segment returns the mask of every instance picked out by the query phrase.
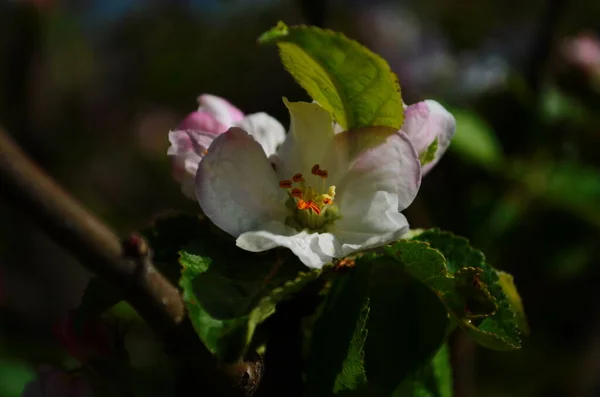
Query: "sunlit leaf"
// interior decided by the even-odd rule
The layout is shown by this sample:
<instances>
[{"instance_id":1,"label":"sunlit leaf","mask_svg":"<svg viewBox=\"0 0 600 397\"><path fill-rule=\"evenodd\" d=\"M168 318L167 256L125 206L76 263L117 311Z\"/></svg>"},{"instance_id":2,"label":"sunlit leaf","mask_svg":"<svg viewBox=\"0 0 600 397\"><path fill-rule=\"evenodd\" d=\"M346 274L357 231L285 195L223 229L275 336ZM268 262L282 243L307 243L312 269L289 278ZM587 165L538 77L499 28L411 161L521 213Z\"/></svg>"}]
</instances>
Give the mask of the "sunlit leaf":
<instances>
[{"instance_id":1,"label":"sunlit leaf","mask_svg":"<svg viewBox=\"0 0 600 397\"><path fill-rule=\"evenodd\" d=\"M296 26L288 27L281 21L277 26L261 35L259 39L259 43L276 43L279 48L282 62L286 69L311 97L332 114L335 120L345 129L373 126L386 126L398 129L402 126L404 118L400 89L396 76L391 70L386 61L355 41L349 39L340 33L309 26Z\"/></svg>"}]
</instances>

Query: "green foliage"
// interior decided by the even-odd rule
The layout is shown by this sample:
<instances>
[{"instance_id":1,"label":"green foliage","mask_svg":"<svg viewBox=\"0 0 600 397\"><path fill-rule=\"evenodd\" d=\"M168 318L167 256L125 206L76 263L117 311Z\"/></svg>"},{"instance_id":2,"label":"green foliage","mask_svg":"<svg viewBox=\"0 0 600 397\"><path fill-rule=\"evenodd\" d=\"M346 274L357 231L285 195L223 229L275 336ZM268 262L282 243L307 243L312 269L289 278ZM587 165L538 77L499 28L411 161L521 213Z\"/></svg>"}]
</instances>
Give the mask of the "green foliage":
<instances>
[{"instance_id":1,"label":"green foliage","mask_svg":"<svg viewBox=\"0 0 600 397\"><path fill-rule=\"evenodd\" d=\"M343 395L348 396L376 395L389 396L401 382L431 360L453 328L445 308L434 293L407 273L400 264L382 255L369 254L357 257L355 267L334 272L331 276L331 285L317 321L312 329L306 366L307 396Z\"/></svg>"},{"instance_id":2,"label":"green foliage","mask_svg":"<svg viewBox=\"0 0 600 397\"><path fill-rule=\"evenodd\" d=\"M244 356L252 342L257 327L275 312L277 303L300 291L304 286L317 278L320 271L308 271L291 253L281 250L273 250L267 253L255 254L233 247L232 240L220 241L208 233L202 239L196 241L181 251L180 262L183 267L180 285L183 290L183 297L193 325L200 338L211 352L224 361L234 361Z\"/></svg>"},{"instance_id":3,"label":"green foliage","mask_svg":"<svg viewBox=\"0 0 600 397\"><path fill-rule=\"evenodd\" d=\"M0 360L0 396L7 397L17 397L21 396L25 386L31 381L37 378L37 375L32 366L20 361L15 361L4 359Z\"/></svg>"},{"instance_id":4,"label":"green foliage","mask_svg":"<svg viewBox=\"0 0 600 397\"><path fill-rule=\"evenodd\" d=\"M519 308L513 305L514 299L509 299L500 282L498 271L485 263L485 258L481 252L470 247L467 240L447 232L432 229L419 234L412 240L402 240L386 248L392 257L401 262L409 273L433 290L444 304L452 317L470 336L483 346L499 350L513 350L521 347L521 332L517 315Z\"/></svg>"},{"instance_id":5,"label":"green foliage","mask_svg":"<svg viewBox=\"0 0 600 397\"><path fill-rule=\"evenodd\" d=\"M368 333L365 350L365 363L370 395L390 396L403 380L431 360L454 327L449 318L446 309L435 294L416 279L410 276L402 264L385 257L381 257L374 262L370 284L370 311L367 326Z\"/></svg>"},{"instance_id":6,"label":"green foliage","mask_svg":"<svg viewBox=\"0 0 600 397\"><path fill-rule=\"evenodd\" d=\"M453 384L452 379L452 369L450 361L450 353L448 345L446 344L442 346L433 359L410 376L396 389L393 395L395 397L452 397Z\"/></svg>"},{"instance_id":7,"label":"green foliage","mask_svg":"<svg viewBox=\"0 0 600 397\"><path fill-rule=\"evenodd\" d=\"M261 35L259 39L259 43L274 43L278 45L282 62L285 67L299 84L306 90L311 97L332 114L335 120L345 129L350 129L371 126L386 126L398 129L402 126L404 118L399 84L386 61L363 46L339 33L310 26L298 26L288 27L282 21L277 26Z\"/></svg>"},{"instance_id":8,"label":"green foliage","mask_svg":"<svg viewBox=\"0 0 600 397\"><path fill-rule=\"evenodd\" d=\"M480 117L475 113L459 109L450 109L456 120L457 129L450 146L450 150L454 151L467 161L489 169L495 169L502 164L504 160L501 146L492 128Z\"/></svg>"},{"instance_id":9,"label":"green foliage","mask_svg":"<svg viewBox=\"0 0 600 397\"><path fill-rule=\"evenodd\" d=\"M307 363L306 386L308 394L316 396L335 394L359 389L365 386L367 380L364 365L364 345L367 334L366 323L369 313L369 280L371 269L371 258L361 257L356 260L355 267L333 275L328 293L318 319L311 332L311 336Z\"/></svg>"}]
</instances>

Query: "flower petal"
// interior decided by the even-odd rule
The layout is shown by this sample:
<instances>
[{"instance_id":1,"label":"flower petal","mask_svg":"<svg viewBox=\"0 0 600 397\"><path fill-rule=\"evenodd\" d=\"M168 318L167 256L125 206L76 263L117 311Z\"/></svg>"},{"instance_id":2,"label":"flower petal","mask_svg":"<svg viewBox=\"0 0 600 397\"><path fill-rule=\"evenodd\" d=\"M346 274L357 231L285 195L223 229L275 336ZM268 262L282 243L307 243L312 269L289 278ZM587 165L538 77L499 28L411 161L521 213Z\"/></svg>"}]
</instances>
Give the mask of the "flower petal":
<instances>
[{"instance_id":1,"label":"flower petal","mask_svg":"<svg viewBox=\"0 0 600 397\"><path fill-rule=\"evenodd\" d=\"M276 119L263 112L248 115L242 120L236 124L253 136L256 141L260 144L268 157L276 153L278 147L285 139L285 129Z\"/></svg>"},{"instance_id":2,"label":"flower petal","mask_svg":"<svg viewBox=\"0 0 600 397\"><path fill-rule=\"evenodd\" d=\"M284 247L289 249L308 267L318 269L333 259L335 253L341 249L335 237L329 233L309 233L305 231L299 232L293 228L285 225L280 222L269 222L256 230L244 233L239 236L236 241L237 246L243 249L254 252L262 252L277 247Z\"/></svg>"},{"instance_id":3,"label":"flower petal","mask_svg":"<svg viewBox=\"0 0 600 397\"><path fill-rule=\"evenodd\" d=\"M211 114L205 110L199 110L193 112L186 116L182 122L178 125L177 129L182 130L198 130L208 132L216 135L225 132L227 129L227 125L221 123Z\"/></svg>"},{"instance_id":4,"label":"flower petal","mask_svg":"<svg viewBox=\"0 0 600 397\"><path fill-rule=\"evenodd\" d=\"M361 152L353 162L349 171L337 184L338 200L337 200L341 213L345 213L345 206L357 197L368 196L378 191L383 191L395 194L398 198L398 211L402 211L412 203L419 189L421 180L421 168L417 154L408 137L401 130L384 139L382 143ZM345 133L336 135L336 139L345 137Z\"/></svg>"},{"instance_id":5,"label":"flower petal","mask_svg":"<svg viewBox=\"0 0 600 397\"><path fill-rule=\"evenodd\" d=\"M313 166L321 162L334 137L332 118L330 113L317 104L304 102L289 102L286 98L282 98L290 113L290 130L284 142L278 152L278 156L282 161L283 168L278 170L278 174L283 178L288 178L299 172L308 174Z\"/></svg>"},{"instance_id":6,"label":"flower petal","mask_svg":"<svg viewBox=\"0 0 600 397\"><path fill-rule=\"evenodd\" d=\"M383 191L363 195L358 191L358 195L346 197L343 212L343 216L326 230L335 235L339 242L340 248L335 257L344 257L353 252L383 245L401 238L410 228L404 215L398 212L398 195Z\"/></svg>"},{"instance_id":7,"label":"flower petal","mask_svg":"<svg viewBox=\"0 0 600 397\"><path fill-rule=\"evenodd\" d=\"M208 149L208 153L200 163L195 180L196 196L204 212L217 226L233 236L237 236L244 232L256 229L259 225L272 220L283 220L286 215L285 201L287 197L286 191L279 188L278 180L261 146L245 131L237 127L233 127L225 133L218 136Z\"/></svg>"},{"instance_id":8,"label":"flower petal","mask_svg":"<svg viewBox=\"0 0 600 397\"><path fill-rule=\"evenodd\" d=\"M227 128L241 121L244 116L243 112L223 98L214 95L204 94L197 98L199 105L198 111L204 110L213 115L216 120L227 127Z\"/></svg>"},{"instance_id":9,"label":"flower petal","mask_svg":"<svg viewBox=\"0 0 600 397\"><path fill-rule=\"evenodd\" d=\"M203 94L197 98L199 105L198 109L190 114L178 125L177 129L182 130L197 130L215 134L220 134L224 132L235 123L241 121L244 117L242 112L237 108L224 99L210 94Z\"/></svg>"},{"instance_id":10,"label":"flower petal","mask_svg":"<svg viewBox=\"0 0 600 397\"><path fill-rule=\"evenodd\" d=\"M208 148L216 136L211 133L192 130L177 130L169 132L169 140L171 145L168 149L167 154L174 157L173 162L173 178L177 181L181 183L183 193L191 199L195 199L194 186L194 178L200 161L205 154Z\"/></svg>"},{"instance_id":11,"label":"flower petal","mask_svg":"<svg viewBox=\"0 0 600 397\"><path fill-rule=\"evenodd\" d=\"M437 147L432 160L423 166L423 175L427 173L440 159L448 147L456 129L456 123L454 118L444 107L434 100L428 100L408 106L405 110L405 120L402 130L407 134L420 156L425 153L437 138Z\"/></svg>"}]
</instances>

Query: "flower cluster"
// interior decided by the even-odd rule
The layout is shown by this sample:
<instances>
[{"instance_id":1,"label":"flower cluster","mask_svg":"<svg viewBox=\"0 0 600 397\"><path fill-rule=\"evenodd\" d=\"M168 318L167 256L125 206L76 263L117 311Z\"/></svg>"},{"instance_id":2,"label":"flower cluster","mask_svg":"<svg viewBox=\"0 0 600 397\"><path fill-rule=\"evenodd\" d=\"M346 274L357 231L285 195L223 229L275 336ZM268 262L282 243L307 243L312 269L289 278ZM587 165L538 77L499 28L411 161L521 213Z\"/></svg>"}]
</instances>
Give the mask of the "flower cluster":
<instances>
[{"instance_id":1,"label":"flower cluster","mask_svg":"<svg viewBox=\"0 0 600 397\"><path fill-rule=\"evenodd\" d=\"M259 252L278 247L288 247L308 267L319 268L334 258L342 258L357 251L380 246L401 238L410 229L407 220L401 212L411 204L419 189L422 177L437 163L447 148L455 131L455 121L452 115L437 102L429 100L404 107L405 121L400 130L383 127L368 127L344 131L332 118L331 114L316 103L283 101L290 112L291 122L288 134L278 121L264 113L246 115L222 98L210 95L203 95L198 98L199 108L184 119L176 130L169 132L171 146L167 153L173 157L174 176L187 196L198 201L204 213L215 225L235 237L238 246L248 251Z\"/></svg>"}]
</instances>

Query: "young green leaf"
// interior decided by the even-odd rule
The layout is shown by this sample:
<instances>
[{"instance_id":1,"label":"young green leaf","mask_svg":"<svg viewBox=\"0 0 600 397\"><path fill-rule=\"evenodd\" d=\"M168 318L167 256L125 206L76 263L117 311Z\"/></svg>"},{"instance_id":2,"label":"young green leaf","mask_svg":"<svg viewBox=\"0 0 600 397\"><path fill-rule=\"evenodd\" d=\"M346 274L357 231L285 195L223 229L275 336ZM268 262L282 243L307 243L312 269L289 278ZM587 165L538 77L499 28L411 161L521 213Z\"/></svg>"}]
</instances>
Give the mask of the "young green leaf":
<instances>
[{"instance_id":1,"label":"young green leaf","mask_svg":"<svg viewBox=\"0 0 600 397\"><path fill-rule=\"evenodd\" d=\"M203 241L197 241L181 251L180 262L183 267L180 285L183 290L183 298L192 323L200 338L210 351L223 361L234 361L244 357L251 343L257 327L274 313L277 303L290 297L319 276L319 271L309 271L292 255L279 249L265 254L254 254L232 246L230 241L223 243L207 235Z\"/></svg>"},{"instance_id":2,"label":"young green leaf","mask_svg":"<svg viewBox=\"0 0 600 397\"><path fill-rule=\"evenodd\" d=\"M392 257L401 262L409 273L433 290L439 297L457 323L479 343L489 348L500 350L513 350L521 347L521 334L517 324L515 311L499 283L497 271L487 264L482 253L472 248L466 239L435 229L423 232L411 240L401 240L387 247L387 251Z\"/></svg>"},{"instance_id":3,"label":"young green leaf","mask_svg":"<svg viewBox=\"0 0 600 397\"><path fill-rule=\"evenodd\" d=\"M311 333L307 363L306 382L307 396L322 396L357 391L366 386L366 376L364 366L364 345L367 334L366 326L369 310L369 277L371 266L370 257L356 258L356 265L339 273L334 273L326 299Z\"/></svg>"},{"instance_id":4,"label":"young green leaf","mask_svg":"<svg viewBox=\"0 0 600 397\"><path fill-rule=\"evenodd\" d=\"M498 271L486 263L482 252L471 247L467 239L455 235L449 232L443 232L437 229L430 229L415 238L428 243L443 254L447 262L447 267L455 278L459 278L463 268L474 268L481 269L478 277L471 282L473 293L479 294L480 297L486 294L488 290L497 307L496 311L483 319L478 325L476 321L465 321L465 318L472 319L468 316L461 316L462 320L459 324L479 343L490 348L502 350L513 350L521 347L521 333L527 331L519 325L524 324L524 320L520 321L517 315L523 309L515 305L515 298L509 298L502 284ZM511 291L518 297L516 290L513 285L514 291ZM461 294L465 297L464 290Z\"/></svg>"},{"instance_id":5,"label":"young green leaf","mask_svg":"<svg viewBox=\"0 0 600 397\"><path fill-rule=\"evenodd\" d=\"M398 129L402 126L404 118L400 89L396 75L391 70L386 61L363 46L339 33L310 26L286 26L282 21L277 26L261 35L258 39L259 43L277 43L283 65L294 78L308 93L311 97L332 114L336 122L346 129L374 126L386 126Z\"/></svg>"}]
</instances>

